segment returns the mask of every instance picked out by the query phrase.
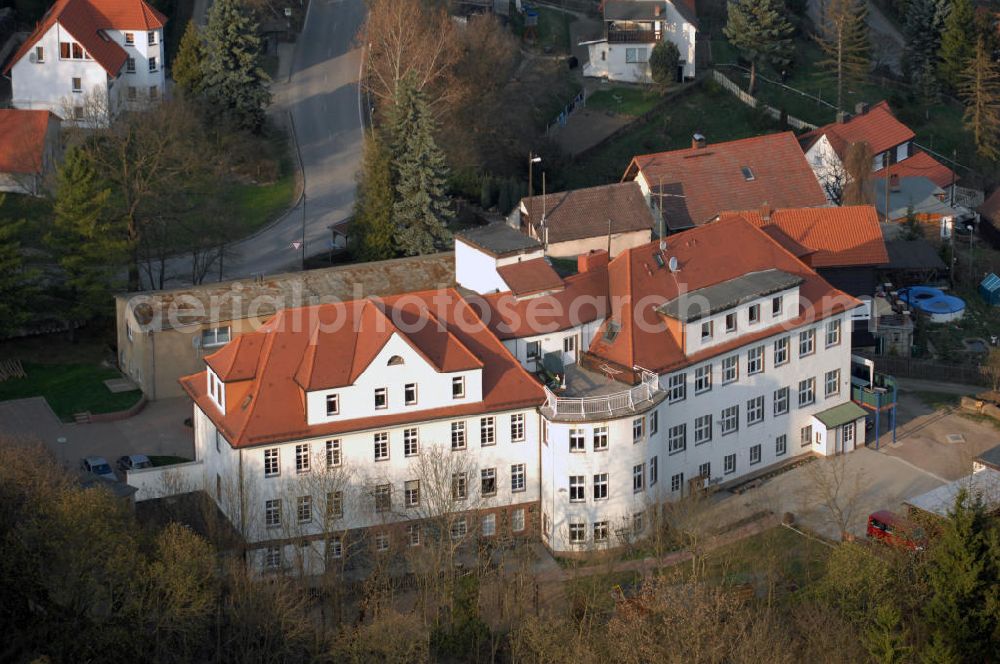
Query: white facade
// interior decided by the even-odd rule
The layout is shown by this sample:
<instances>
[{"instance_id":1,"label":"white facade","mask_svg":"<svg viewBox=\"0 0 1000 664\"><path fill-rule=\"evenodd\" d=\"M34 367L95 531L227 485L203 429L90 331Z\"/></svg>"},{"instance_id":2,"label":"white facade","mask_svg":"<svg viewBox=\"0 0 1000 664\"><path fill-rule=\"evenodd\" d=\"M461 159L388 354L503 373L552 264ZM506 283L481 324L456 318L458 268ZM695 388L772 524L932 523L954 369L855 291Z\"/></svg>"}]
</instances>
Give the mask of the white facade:
<instances>
[{"instance_id":1,"label":"white facade","mask_svg":"<svg viewBox=\"0 0 1000 664\"><path fill-rule=\"evenodd\" d=\"M570 365L577 362L581 353L590 346L593 339L603 321L597 320L587 324L549 333L512 339L504 340L504 345L527 370L536 371L536 358L539 362L549 352L560 352L563 365Z\"/></svg>"},{"instance_id":2,"label":"white facade","mask_svg":"<svg viewBox=\"0 0 1000 664\"><path fill-rule=\"evenodd\" d=\"M497 271L497 267L544 257L544 249L539 248L497 257L466 242L459 236L455 238L455 278L458 285L481 294L509 291L509 287Z\"/></svg>"},{"instance_id":3,"label":"white facade","mask_svg":"<svg viewBox=\"0 0 1000 664\"><path fill-rule=\"evenodd\" d=\"M825 133L806 151L805 156L816 177L828 198L831 199L831 192L843 187L849 180L845 165L834 149ZM873 157L872 171L880 171L887 162L896 163L903 161L911 156L910 142L905 142Z\"/></svg>"},{"instance_id":4,"label":"white facade","mask_svg":"<svg viewBox=\"0 0 1000 664\"><path fill-rule=\"evenodd\" d=\"M9 74L12 81L12 104L14 108L48 110L69 121L90 120L97 116L113 117L123 108L136 107L162 97L165 85L161 28L149 32L105 30L101 33L125 50L129 58L118 73L109 74L61 24L56 22L37 40L27 53L14 63ZM133 43L126 43L129 35Z\"/></svg>"},{"instance_id":5,"label":"white facade","mask_svg":"<svg viewBox=\"0 0 1000 664\"><path fill-rule=\"evenodd\" d=\"M588 46L588 62L584 65L583 72L584 76L604 78L611 80L638 83L648 83L652 81L650 68L648 63L649 57L656 42L642 43L620 43L603 39L582 43ZM696 42L697 28L682 17L671 2L664 0L664 14L653 22L654 32L659 34L661 39L672 41L678 48L684 79L694 78L696 73Z\"/></svg>"}]
</instances>

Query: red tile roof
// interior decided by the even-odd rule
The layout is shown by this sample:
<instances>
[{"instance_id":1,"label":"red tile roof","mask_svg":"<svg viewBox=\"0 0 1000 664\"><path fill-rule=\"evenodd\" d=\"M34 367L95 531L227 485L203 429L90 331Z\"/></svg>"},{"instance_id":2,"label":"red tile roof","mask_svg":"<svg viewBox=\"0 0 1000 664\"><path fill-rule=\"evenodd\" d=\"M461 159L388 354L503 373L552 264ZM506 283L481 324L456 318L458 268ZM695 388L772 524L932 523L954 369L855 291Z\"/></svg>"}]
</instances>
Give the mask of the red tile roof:
<instances>
[{"instance_id":1,"label":"red tile roof","mask_svg":"<svg viewBox=\"0 0 1000 664\"><path fill-rule=\"evenodd\" d=\"M661 181L664 195L662 201L666 224L672 231L710 222L723 210L755 208L767 203L774 207L813 207L827 204L827 200L793 133L785 132L693 148L634 157L623 179L632 179L641 173L652 191L651 199L656 205ZM750 171L744 174L745 166Z\"/></svg>"},{"instance_id":2,"label":"red tile roof","mask_svg":"<svg viewBox=\"0 0 1000 664\"><path fill-rule=\"evenodd\" d=\"M807 261L812 268L870 266L888 263L888 257L877 213L873 206L846 206L838 207L772 210L766 220L761 210L726 212L720 215L721 219L740 217L769 232L772 238L792 253L800 257L806 255L775 235L771 229L777 228L796 244L810 250L811 256Z\"/></svg>"},{"instance_id":3,"label":"red tile roof","mask_svg":"<svg viewBox=\"0 0 1000 664\"><path fill-rule=\"evenodd\" d=\"M638 231L653 231L654 218L638 184L632 181L536 196L522 199L521 203L527 210L527 221L534 225L540 238L541 234L537 229L544 213L548 230L548 243L554 243L594 237L606 237L611 223L611 232L616 234Z\"/></svg>"},{"instance_id":4,"label":"red tile roof","mask_svg":"<svg viewBox=\"0 0 1000 664\"><path fill-rule=\"evenodd\" d=\"M57 0L37 25L35 29L10 60L3 73L7 74L16 62L29 52L43 35L57 22L81 44L88 54L104 68L110 76L116 76L127 59L127 54L121 46L99 32L107 29L146 31L163 28L168 19L142 0Z\"/></svg>"},{"instance_id":5,"label":"red tile roof","mask_svg":"<svg viewBox=\"0 0 1000 664\"><path fill-rule=\"evenodd\" d=\"M0 109L0 173L37 174L42 172L44 164L45 141L50 119L53 115L49 111Z\"/></svg>"},{"instance_id":6,"label":"red tile roof","mask_svg":"<svg viewBox=\"0 0 1000 664\"><path fill-rule=\"evenodd\" d=\"M871 106L866 113L851 117L848 122L842 123L835 122L808 132L799 138L804 150L812 146L821 136L826 135L834 150L841 159L845 158L847 146L852 143L867 142L874 154L878 154L915 138L914 132L894 117L887 102L883 101Z\"/></svg>"},{"instance_id":7,"label":"red tile roof","mask_svg":"<svg viewBox=\"0 0 1000 664\"><path fill-rule=\"evenodd\" d=\"M541 387L479 319L474 309L452 288L390 297L380 302L362 301L336 305L328 304L280 311L256 333L242 336L228 345L240 344L233 350L226 348L207 359L209 364L251 381L246 398L223 416L206 393L207 383L204 371L181 379L181 385L235 448L335 434L420 421L538 406L545 398ZM401 331L402 337L443 372L482 366L483 400L459 405L390 415L356 418L313 426L307 425L301 381L311 385L341 384L365 368L359 365L372 358L385 341L384 332L376 335L374 326L380 323ZM431 324L414 333L408 327L422 318ZM347 348L342 344L348 335L357 339ZM259 344L255 363L252 348Z\"/></svg>"},{"instance_id":8,"label":"red tile roof","mask_svg":"<svg viewBox=\"0 0 1000 664\"><path fill-rule=\"evenodd\" d=\"M497 271L514 295L519 297L530 294L559 289L563 287L563 280L543 257L529 260L496 267Z\"/></svg>"},{"instance_id":9,"label":"red tile roof","mask_svg":"<svg viewBox=\"0 0 1000 664\"><path fill-rule=\"evenodd\" d=\"M956 173L936 160L929 154L923 151L916 151L912 156L889 167L889 173L898 175L902 177L925 177L941 188L947 188L959 179ZM885 178L885 169L874 172L874 177Z\"/></svg>"},{"instance_id":10,"label":"red tile roof","mask_svg":"<svg viewBox=\"0 0 1000 664\"><path fill-rule=\"evenodd\" d=\"M684 367L762 338L779 334L793 326L806 324L858 306L858 301L833 287L754 225L741 218L728 218L668 238L667 254L678 259L679 271L675 273L657 266L652 255L659 250L656 243L628 249L612 261L609 267L610 294L613 310L611 320L620 325L620 331L610 342L601 329L596 336L589 351L596 356L623 367L639 366L660 373ZM685 354L678 338L670 332L669 324L655 309L683 293L725 282L752 273L775 268L802 278L799 316L792 322L764 329L753 335L741 335L728 344L718 345L692 355Z\"/></svg>"}]
</instances>

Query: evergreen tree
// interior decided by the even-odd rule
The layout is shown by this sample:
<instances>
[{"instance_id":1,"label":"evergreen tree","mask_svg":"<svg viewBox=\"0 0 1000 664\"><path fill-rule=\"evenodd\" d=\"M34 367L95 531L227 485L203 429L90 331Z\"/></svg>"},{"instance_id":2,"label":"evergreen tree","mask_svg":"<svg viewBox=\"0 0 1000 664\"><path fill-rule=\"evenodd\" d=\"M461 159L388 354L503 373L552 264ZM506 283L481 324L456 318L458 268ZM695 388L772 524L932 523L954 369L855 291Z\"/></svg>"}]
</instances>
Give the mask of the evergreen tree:
<instances>
[{"instance_id":1,"label":"evergreen tree","mask_svg":"<svg viewBox=\"0 0 1000 664\"><path fill-rule=\"evenodd\" d=\"M120 221L109 213L110 191L99 178L91 162L80 148L69 150L59 170L54 212L53 229L45 236L46 243L57 253L58 263L63 270L70 303L67 313L71 320L86 320L102 312L111 312L111 292L120 286L122 267L126 260L128 246L127 232Z\"/></svg>"},{"instance_id":2,"label":"evergreen tree","mask_svg":"<svg viewBox=\"0 0 1000 664\"><path fill-rule=\"evenodd\" d=\"M203 69L205 60L205 49L201 33L193 21L189 21L180 43L177 54L174 60L171 73L178 89L184 93L196 95L202 92L204 84L205 73Z\"/></svg>"},{"instance_id":3,"label":"evergreen tree","mask_svg":"<svg viewBox=\"0 0 1000 664\"><path fill-rule=\"evenodd\" d=\"M18 329L31 319L30 306L33 300L37 272L26 267L20 241L26 224L23 220L15 220L3 212L5 197L0 195L0 336L4 336Z\"/></svg>"},{"instance_id":4,"label":"evergreen tree","mask_svg":"<svg viewBox=\"0 0 1000 664\"><path fill-rule=\"evenodd\" d=\"M948 12L947 0L911 0L907 5L906 18L903 32L905 40L903 63L904 72L911 80L920 94L929 99L937 95L937 57L941 40L941 35Z\"/></svg>"},{"instance_id":5,"label":"evergreen tree","mask_svg":"<svg viewBox=\"0 0 1000 664\"><path fill-rule=\"evenodd\" d=\"M446 188L448 171L443 153L434 140L436 124L424 93L418 89L411 75L405 79L401 87L398 100L392 114L395 164L396 198L393 213L397 234L397 248L406 255L416 255L430 253L444 246L452 238L446 224L453 216Z\"/></svg>"},{"instance_id":6,"label":"evergreen tree","mask_svg":"<svg viewBox=\"0 0 1000 664\"><path fill-rule=\"evenodd\" d=\"M394 237L393 213L394 197L390 165L390 160L379 138L375 134L366 135L364 146L362 169L355 206L355 214L350 233L353 245L352 251L357 259L363 261L385 260L394 256Z\"/></svg>"},{"instance_id":7,"label":"evergreen tree","mask_svg":"<svg viewBox=\"0 0 1000 664\"><path fill-rule=\"evenodd\" d=\"M262 128L265 120L265 110L272 98L266 84L270 79L260 66L261 43L257 33L258 26L241 0L216 0L210 10L205 39L204 88L207 94L217 109L225 113L239 126L257 132Z\"/></svg>"},{"instance_id":8,"label":"evergreen tree","mask_svg":"<svg viewBox=\"0 0 1000 664\"><path fill-rule=\"evenodd\" d=\"M741 51L751 63L751 70L748 92L753 94L756 81L756 72L758 65L769 64L775 67L785 67L790 64L793 53L792 37L794 29L784 16L786 10L780 0L733 0L727 4L728 17L723 32L730 42Z\"/></svg>"},{"instance_id":9,"label":"evergreen tree","mask_svg":"<svg viewBox=\"0 0 1000 664\"><path fill-rule=\"evenodd\" d=\"M966 128L973 133L978 155L988 159L996 159L1000 154L1000 67L993 59L981 37L976 43L973 58L961 72L958 83L959 93L966 106L964 117Z\"/></svg>"},{"instance_id":10,"label":"evergreen tree","mask_svg":"<svg viewBox=\"0 0 1000 664\"><path fill-rule=\"evenodd\" d=\"M481 183L480 201L480 205L485 211L492 207L495 199L494 196L494 182L492 177L488 174L483 176Z\"/></svg>"},{"instance_id":11,"label":"evergreen tree","mask_svg":"<svg viewBox=\"0 0 1000 664\"><path fill-rule=\"evenodd\" d=\"M817 36L817 40L824 54L824 59L818 64L828 70L836 80L837 98L837 110L843 109L843 92L845 84L856 83L864 80L868 74L870 45L867 18L868 9L865 0L829 0L824 11L821 30Z\"/></svg>"},{"instance_id":12,"label":"evergreen tree","mask_svg":"<svg viewBox=\"0 0 1000 664\"><path fill-rule=\"evenodd\" d=\"M951 89L956 87L958 79L974 55L975 49L976 16L970 0L953 0L950 12L944 24L939 52L940 62L938 68L939 79L947 87Z\"/></svg>"},{"instance_id":13,"label":"evergreen tree","mask_svg":"<svg viewBox=\"0 0 1000 664\"><path fill-rule=\"evenodd\" d=\"M957 496L944 528L934 544L928 566L927 577L930 595L925 607L925 615L938 651L954 653L961 661L988 662L1000 649L1000 626L997 622L997 603L1000 584L1000 563L995 532L990 530L990 522L981 498L970 496L962 489Z\"/></svg>"},{"instance_id":14,"label":"evergreen tree","mask_svg":"<svg viewBox=\"0 0 1000 664\"><path fill-rule=\"evenodd\" d=\"M680 60L680 54L677 45L669 40L661 40L652 50L649 59L649 63L654 83L665 90L676 81L677 71Z\"/></svg>"},{"instance_id":15,"label":"evergreen tree","mask_svg":"<svg viewBox=\"0 0 1000 664\"><path fill-rule=\"evenodd\" d=\"M874 662L878 664L904 664L910 661L910 654L911 648L907 645L908 635L905 628L902 624L902 616L898 609L890 605L882 604L875 608L874 620L864 633L864 643Z\"/></svg>"}]
</instances>

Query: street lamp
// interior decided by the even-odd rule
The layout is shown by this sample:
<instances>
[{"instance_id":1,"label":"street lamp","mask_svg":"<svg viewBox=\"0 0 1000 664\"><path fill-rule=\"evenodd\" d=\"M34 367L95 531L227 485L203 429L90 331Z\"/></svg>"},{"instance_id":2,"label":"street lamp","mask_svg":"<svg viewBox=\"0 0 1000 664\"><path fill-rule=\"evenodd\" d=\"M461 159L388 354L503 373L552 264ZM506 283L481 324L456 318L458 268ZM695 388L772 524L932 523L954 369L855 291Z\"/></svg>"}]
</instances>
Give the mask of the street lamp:
<instances>
[{"instance_id":1,"label":"street lamp","mask_svg":"<svg viewBox=\"0 0 1000 664\"><path fill-rule=\"evenodd\" d=\"M528 196L533 198L533 165L536 163L540 163L542 160L540 156L536 155L532 152L529 152L529 187Z\"/></svg>"}]
</instances>

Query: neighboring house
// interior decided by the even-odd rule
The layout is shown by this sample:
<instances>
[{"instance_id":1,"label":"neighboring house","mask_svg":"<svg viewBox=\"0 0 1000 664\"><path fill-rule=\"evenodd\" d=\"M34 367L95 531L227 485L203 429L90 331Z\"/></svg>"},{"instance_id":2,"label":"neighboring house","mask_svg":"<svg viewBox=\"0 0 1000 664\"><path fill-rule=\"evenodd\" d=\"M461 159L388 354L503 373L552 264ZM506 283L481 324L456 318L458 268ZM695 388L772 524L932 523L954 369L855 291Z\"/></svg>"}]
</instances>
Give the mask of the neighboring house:
<instances>
[{"instance_id":1,"label":"neighboring house","mask_svg":"<svg viewBox=\"0 0 1000 664\"><path fill-rule=\"evenodd\" d=\"M164 65L163 30L167 18L143 0L57 0L9 62L3 73L12 80L12 104L15 108L48 110L67 120L85 123L105 124L121 110L142 105L160 99L164 92Z\"/></svg>"},{"instance_id":2,"label":"neighboring house","mask_svg":"<svg viewBox=\"0 0 1000 664\"><path fill-rule=\"evenodd\" d=\"M980 499L989 515L1000 514L1000 445L989 449L973 460L971 474L905 501L909 509L943 518L947 518L954 507L956 499L960 491L966 492L969 502Z\"/></svg>"},{"instance_id":3,"label":"neighboring house","mask_svg":"<svg viewBox=\"0 0 1000 664\"><path fill-rule=\"evenodd\" d=\"M512 225L544 245L546 255L557 257L573 257L599 249L610 250L612 258L625 249L648 243L652 238L655 221L651 210L637 182L619 183L525 198L519 202L509 219Z\"/></svg>"},{"instance_id":4,"label":"neighboring house","mask_svg":"<svg viewBox=\"0 0 1000 664\"><path fill-rule=\"evenodd\" d=\"M7 109L0 109L0 191L19 193L37 196L43 193L46 177L54 171L60 147L59 139L60 123L59 118L48 111L31 111Z\"/></svg>"},{"instance_id":5,"label":"neighboring house","mask_svg":"<svg viewBox=\"0 0 1000 664\"><path fill-rule=\"evenodd\" d=\"M580 272L547 292L466 294L448 288L383 299L281 310L260 330L233 340L205 359L206 367L180 381L195 403L195 462L171 472L184 473L184 488L159 470L129 477L141 500L202 487L246 534L257 569L283 569L308 555L303 571L322 572L324 561L336 561L353 542L370 556L394 547L419 546L429 537L428 514L442 494L454 517L449 533L457 542L536 533L553 552L568 553L622 546L647 533L660 503L679 499L708 487L737 485L801 455L845 453L864 443L864 411L851 402L849 318L860 302L835 289L763 231L736 217L624 251L611 261L603 250L578 257Z\"/></svg>"},{"instance_id":6,"label":"neighboring house","mask_svg":"<svg viewBox=\"0 0 1000 664\"><path fill-rule=\"evenodd\" d=\"M916 220L928 226L932 233L947 237L946 226L954 219L967 213L964 209L953 207L949 204L947 192L927 177L902 177L890 176L887 183L885 178L873 179L875 206L882 218L892 222L903 222L912 214Z\"/></svg>"},{"instance_id":7,"label":"neighboring house","mask_svg":"<svg viewBox=\"0 0 1000 664\"><path fill-rule=\"evenodd\" d=\"M837 121L801 135L799 141L810 165L831 202L839 204L849 178L845 165L849 145L856 143L867 143L873 155L872 169L877 177L884 177L884 170L888 165L889 173L904 177L919 176L929 178L942 188L951 187L957 178L954 172L914 146L915 133L894 116L887 102L883 101L871 106L863 102L856 104L856 114L840 113Z\"/></svg>"},{"instance_id":8,"label":"neighboring house","mask_svg":"<svg viewBox=\"0 0 1000 664\"><path fill-rule=\"evenodd\" d=\"M504 267L526 261L541 260L545 253L540 242L502 223L492 223L487 225L463 231L455 234L455 281L458 286L477 293L485 293L507 291L511 288L499 271Z\"/></svg>"},{"instance_id":9,"label":"neighboring house","mask_svg":"<svg viewBox=\"0 0 1000 664\"><path fill-rule=\"evenodd\" d=\"M116 294L118 367L141 388L147 399L152 400L183 395L178 378L200 370L204 365L203 358L245 333L253 331L278 310L323 302L347 301L361 298L392 295L411 290L432 289L454 285L454 261L451 253L334 267L258 278L214 283L171 290Z\"/></svg>"},{"instance_id":10,"label":"neighboring house","mask_svg":"<svg viewBox=\"0 0 1000 664\"><path fill-rule=\"evenodd\" d=\"M635 180L653 209L661 211L668 231L677 231L714 221L722 211L755 209L767 204L777 209L827 206L827 200L801 150L793 132L785 132L709 145L703 136L695 134L689 149L635 156L623 176L623 181Z\"/></svg>"},{"instance_id":11,"label":"neighboring house","mask_svg":"<svg viewBox=\"0 0 1000 664\"><path fill-rule=\"evenodd\" d=\"M588 61L582 70L585 76L606 78L610 80L638 83L648 83L652 81L649 58L654 46L667 39L677 45L680 57L676 80L694 79L696 72L696 38L698 26L694 0L605 0L603 10L603 33L601 38L582 42L588 49Z\"/></svg>"},{"instance_id":12,"label":"neighboring house","mask_svg":"<svg viewBox=\"0 0 1000 664\"><path fill-rule=\"evenodd\" d=\"M855 206L773 210L766 206L757 210L723 213L720 218L739 216L761 228L776 241L817 272L832 285L841 290L855 296L872 295L878 282L877 269L890 262L876 210L871 206Z\"/></svg>"}]
</instances>

